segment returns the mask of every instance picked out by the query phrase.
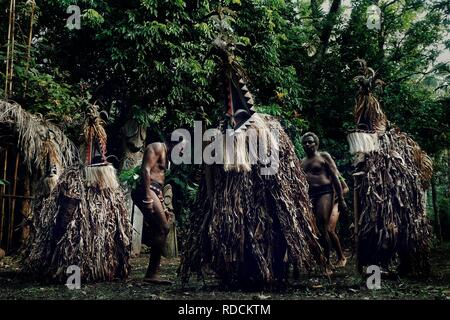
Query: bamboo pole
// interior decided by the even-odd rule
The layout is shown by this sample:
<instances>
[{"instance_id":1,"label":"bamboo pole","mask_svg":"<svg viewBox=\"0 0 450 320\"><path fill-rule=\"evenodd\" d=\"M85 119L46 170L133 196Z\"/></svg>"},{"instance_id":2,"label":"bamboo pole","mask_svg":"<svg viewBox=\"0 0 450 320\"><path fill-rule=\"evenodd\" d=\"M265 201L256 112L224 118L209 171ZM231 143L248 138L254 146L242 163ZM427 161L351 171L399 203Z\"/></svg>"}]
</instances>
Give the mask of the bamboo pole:
<instances>
[{"instance_id":1,"label":"bamboo pole","mask_svg":"<svg viewBox=\"0 0 450 320\"><path fill-rule=\"evenodd\" d=\"M16 201L15 197L17 188L18 172L19 163L20 155L18 151L17 151L15 163L14 175L13 186L12 194L13 196L11 199L12 202L10 210L10 221L8 237L7 250L8 252L12 244L13 233L14 229L15 211L15 205Z\"/></svg>"},{"instance_id":2,"label":"bamboo pole","mask_svg":"<svg viewBox=\"0 0 450 320\"><path fill-rule=\"evenodd\" d=\"M8 96L12 95L13 82L14 60L15 40L15 9L16 5L15 0L11 0L13 1L12 14L12 18L11 27L12 31L11 38L11 49L10 66L10 70L9 89Z\"/></svg>"},{"instance_id":3,"label":"bamboo pole","mask_svg":"<svg viewBox=\"0 0 450 320\"><path fill-rule=\"evenodd\" d=\"M3 237L3 233L5 218L5 198L2 199L1 213L1 217L0 234L0 247L2 242ZM8 148L5 148L4 157L3 179L5 182L6 180L7 161L8 159ZM4 184L2 187L2 194L6 193L5 192L6 187Z\"/></svg>"},{"instance_id":4,"label":"bamboo pole","mask_svg":"<svg viewBox=\"0 0 450 320\"><path fill-rule=\"evenodd\" d=\"M7 46L6 68L5 79L5 98L8 99L12 92L13 65L14 63L14 50L15 18L15 0L10 0L9 18Z\"/></svg>"},{"instance_id":5,"label":"bamboo pole","mask_svg":"<svg viewBox=\"0 0 450 320\"><path fill-rule=\"evenodd\" d=\"M31 8L30 21L29 32L27 48L26 64L25 71L25 76L24 91L23 95L25 96L27 90L28 78L28 74L29 66L31 58L31 52L32 36L35 8L36 4L34 0L31 0Z\"/></svg>"},{"instance_id":6,"label":"bamboo pole","mask_svg":"<svg viewBox=\"0 0 450 320\"><path fill-rule=\"evenodd\" d=\"M445 151L444 151L446 155L447 163L447 187L446 189L447 197L450 197L450 153L449 149L445 149Z\"/></svg>"},{"instance_id":7,"label":"bamboo pole","mask_svg":"<svg viewBox=\"0 0 450 320\"><path fill-rule=\"evenodd\" d=\"M4 194L0 194L0 198L13 198L20 199L31 200L35 198L32 196L24 196L16 195Z\"/></svg>"},{"instance_id":8,"label":"bamboo pole","mask_svg":"<svg viewBox=\"0 0 450 320\"><path fill-rule=\"evenodd\" d=\"M22 220L24 223L22 223L21 246L22 245L26 242L27 238L28 240L30 228L28 223L26 223L27 221L29 218L31 214L31 202L30 198L31 194L30 181L30 174L27 169L26 171L25 169L24 184L24 194L22 202L21 210Z\"/></svg>"},{"instance_id":9,"label":"bamboo pole","mask_svg":"<svg viewBox=\"0 0 450 320\"><path fill-rule=\"evenodd\" d=\"M9 75L8 86L9 84L8 91L8 97L11 96L12 92L12 84L14 69L14 54L15 40L16 16L16 0L12 0L13 4L12 6L11 21L11 52L9 68Z\"/></svg>"},{"instance_id":10,"label":"bamboo pole","mask_svg":"<svg viewBox=\"0 0 450 320\"><path fill-rule=\"evenodd\" d=\"M358 237L359 227L358 229L359 221L359 215L360 211L358 192L356 185L357 183L355 176L354 179L354 189L353 198L354 204L353 202L354 210L354 234L355 240L354 238L355 244L355 248L357 264L357 268L358 272L362 273L362 266L360 265L359 258L359 241Z\"/></svg>"},{"instance_id":11,"label":"bamboo pole","mask_svg":"<svg viewBox=\"0 0 450 320\"><path fill-rule=\"evenodd\" d=\"M8 86L9 76L9 70L11 50L10 44L11 42L11 16L12 12L13 0L10 0L9 17L8 33L7 40L7 45L6 62L5 81L5 87L4 92L6 100L8 97L8 90L9 84Z\"/></svg>"}]
</instances>

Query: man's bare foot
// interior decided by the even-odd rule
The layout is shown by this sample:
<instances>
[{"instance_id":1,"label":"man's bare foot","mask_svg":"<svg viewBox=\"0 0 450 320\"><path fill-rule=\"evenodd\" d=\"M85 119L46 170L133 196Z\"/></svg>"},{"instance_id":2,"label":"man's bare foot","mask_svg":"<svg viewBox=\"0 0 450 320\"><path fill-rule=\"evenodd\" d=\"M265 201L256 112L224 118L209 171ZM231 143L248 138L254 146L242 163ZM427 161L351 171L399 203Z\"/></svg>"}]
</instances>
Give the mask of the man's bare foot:
<instances>
[{"instance_id":1,"label":"man's bare foot","mask_svg":"<svg viewBox=\"0 0 450 320\"><path fill-rule=\"evenodd\" d=\"M345 266L347 262L347 258L345 256L343 257L337 261L336 266L336 268L341 268L345 267Z\"/></svg>"},{"instance_id":2,"label":"man's bare foot","mask_svg":"<svg viewBox=\"0 0 450 320\"><path fill-rule=\"evenodd\" d=\"M156 276L151 276L153 277L145 277L143 280L143 282L151 284L165 285L169 285L173 284L172 282L168 280L162 279Z\"/></svg>"}]
</instances>

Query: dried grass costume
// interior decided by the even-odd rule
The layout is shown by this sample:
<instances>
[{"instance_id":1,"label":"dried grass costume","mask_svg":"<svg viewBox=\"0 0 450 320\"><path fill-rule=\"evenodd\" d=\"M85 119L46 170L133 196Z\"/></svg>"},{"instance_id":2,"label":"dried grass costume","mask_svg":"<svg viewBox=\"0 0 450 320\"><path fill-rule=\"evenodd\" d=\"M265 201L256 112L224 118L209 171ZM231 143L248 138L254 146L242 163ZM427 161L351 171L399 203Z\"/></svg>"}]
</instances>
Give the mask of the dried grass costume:
<instances>
[{"instance_id":1,"label":"dried grass costume","mask_svg":"<svg viewBox=\"0 0 450 320\"><path fill-rule=\"evenodd\" d=\"M187 282L192 272L202 276L205 271L211 270L219 277L222 283L249 288L267 287L277 282L283 282L288 278L289 266L295 266L298 270L311 271L316 265L323 266L325 261L317 236L317 229L310 205L306 178L294 150L293 144L276 118L253 112L253 99L239 70L230 66L225 73L226 109L226 116L234 131L235 146L232 150L224 149L224 164L207 165L199 189L195 208L190 217L190 225L182 256L180 271L182 282ZM259 141L269 146L274 142L273 138L278 137L276 143L279 165L276 175L263 175L261 162L253 164L248 161L250 156L245 147L251 144L246 138L246 133L252 130L258 132ZM221 131L218 135L228 135ZM230 160L234 156L236 163Z\"/></svg>"},{"instance_id":2,"label":"dried grass costume","mask_svg":"<svg viewBox=\"0 0 450 320\"><path fill-rule=\"evenodd\" d=\"M131 227L125 205L124 195L118 183L115 170L112 165L106 162L106 136L101 118L97 110L93 107L84 131L87 143L86 160L86 165L76 165L65 169L56 186L48 197L43 198L35 208L33 223L34 231L27 248L24 263L25 270L44 277L50 280L64 281L68 278L66 271L69 266L75 265L80 267L82 282L107 281L128 276L130 268L129 260L131 235ZM101 159L100 163L92 163L98 155Z\"/></svg>"},{"instance_id":3,"label":"dried grass costume","mask_svg":"<svg viewBox=\"0 0 450 320\"><path fill-rule=\"evenodd\" d=\"M432 176L432 161L410 137L395 127L389 125L378 101L372 93L376 86L381 84L380 80L375 80L375 73L363 60L359 60L361 67L362 75L356 78L360 86L355 105L355 118L358 128L348 135L351 153L355 155L354 167L355 199L355 225L358 265L360 271L363 266L376 265L387 268L395 262L395 258L399 258L399 271L404 274L427 275L430 270L429 258L431 230L426 214L426 196L425 191Z\"/></svg>"}]
</instances>

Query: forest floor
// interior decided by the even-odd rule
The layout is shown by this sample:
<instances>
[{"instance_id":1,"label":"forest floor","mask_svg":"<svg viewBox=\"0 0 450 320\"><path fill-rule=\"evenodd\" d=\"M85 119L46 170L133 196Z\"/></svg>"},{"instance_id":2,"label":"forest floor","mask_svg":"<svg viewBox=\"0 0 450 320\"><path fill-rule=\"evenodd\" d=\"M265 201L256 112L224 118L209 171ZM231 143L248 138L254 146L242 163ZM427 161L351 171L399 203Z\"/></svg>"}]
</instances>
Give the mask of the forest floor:
<instances>
[{"instance_id":1,"label":"forest floor","mask_svg":"<svg viewBox=\"0 0 450 320\"><path fill-rule=\"evenodd\" d=\"M82 284L80 290L69 290L65 285L46 284L20 272L17 263L12 257L6 257L0 261L0 299L138 299L142 300L173 299L192 299L203 300L218 299L222 300L231 299L256 299L260 300L273 299L279 300L296 299L443 299L450 299L450 242L440 247L432 250L432 275L427 279L381 279L381 290L368 290L366 284L366 279L356 272L355 259L351 258L345 268L337 270L331 277L331 281L324 277L316 275L303 275L300 280L296 281L291 280L287 288L275 292L261 291L252 292L237 290L228 290L220 287L214 277L209 277L204 282L199 282L194 278L183 288L176 274L180 259L163 259L161 273L164 278L175 280L174 284L170 286L159 286L144 284L142 281L148 261L148 255L143 255L132 259L132 271L130 277L125 281L116 281L108 283Z\"/></svg>"}]
</instances>

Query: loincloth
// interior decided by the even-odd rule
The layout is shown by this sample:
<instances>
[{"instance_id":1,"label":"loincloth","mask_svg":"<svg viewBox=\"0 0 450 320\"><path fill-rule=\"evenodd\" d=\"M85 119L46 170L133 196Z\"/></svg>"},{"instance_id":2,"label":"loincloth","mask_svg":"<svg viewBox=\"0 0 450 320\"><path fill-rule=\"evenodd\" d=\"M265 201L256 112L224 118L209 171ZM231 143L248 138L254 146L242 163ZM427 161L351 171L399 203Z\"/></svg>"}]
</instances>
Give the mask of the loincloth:
<instances>
[{"instance_id":1,"label":"loincloth","mask_svg":"<svg viewBox=\"0 0 450 320\"><path fill-rule=\"evenodd\" d=\"M325 184L327 185L314 186L310 186L308 192L310 199L314 199L317 200L322 196L326 194L333 194L334 192L333 186L330 184Z\"/></svg>"},{"instance_id":2,"label":"loincloth","mask_svg":"<svg viewBox=\"0 0 450 320\"><path fill-rule=\"evenodd\" d=\"M156 195L157 195L163 205L162 193L163 187L163 185L161 183L154 181L152 181L149 188L154 191Z\"/></svg>"},{"instance_id":3,"label":"loincloth","mask_svg":"<svg viewBox=\"0 0 450 320\"><path fill-rule=\"evenodd\" d=\"M146 206L147 203L143 200L146 198L146 193L145 188L143 184L139 184L132 192L132 198L134 203L141 211L144 217L144 223L147 224L153 219L153 213ZM174 220L173 215L167 207L164 200L163 188L162 184L156 181L151 181L149 188L154 192L158 199L162 207L167 219L168 223L170 223Z\"/></svg>"}]
</instances>

